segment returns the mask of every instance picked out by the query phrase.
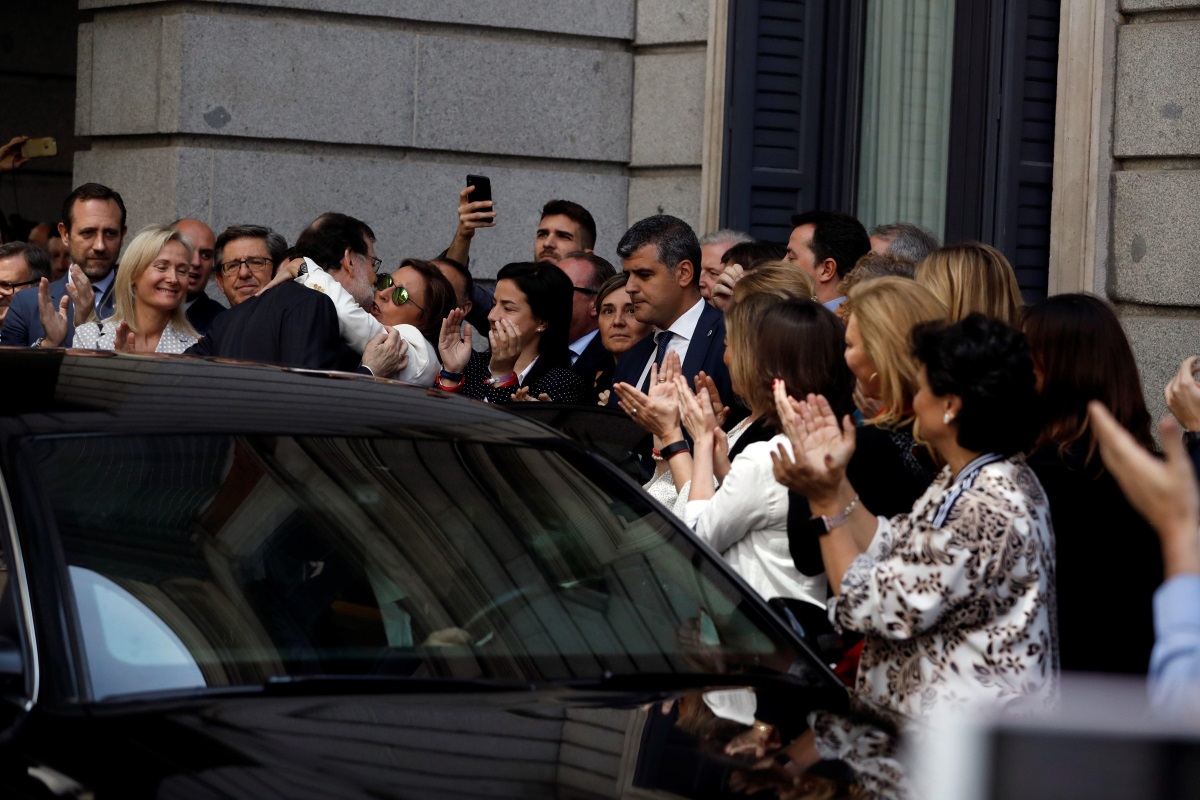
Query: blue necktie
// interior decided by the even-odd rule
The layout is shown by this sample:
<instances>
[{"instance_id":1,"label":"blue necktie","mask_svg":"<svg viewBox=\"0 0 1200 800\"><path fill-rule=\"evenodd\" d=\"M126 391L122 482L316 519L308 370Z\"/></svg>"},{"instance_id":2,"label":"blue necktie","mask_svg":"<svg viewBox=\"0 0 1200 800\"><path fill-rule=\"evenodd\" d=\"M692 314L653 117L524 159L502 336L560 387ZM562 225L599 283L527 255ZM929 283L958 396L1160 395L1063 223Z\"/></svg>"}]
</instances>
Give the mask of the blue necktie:
<instances>
[{"instance_id":1,"label":"blue necktie","mask_svg":"<svg viewBox=\"0 0 1200 800\"><path fill-rule=\"evenodd\" d=\"M667 330L656 333L656 341L657 347L654 362L661 374L662 365L668 349L669 343L674 335L672 331ZM643 393L648 393L650 388L650 372L648 372L642 387Z\"/></svg>"}]
</instances>

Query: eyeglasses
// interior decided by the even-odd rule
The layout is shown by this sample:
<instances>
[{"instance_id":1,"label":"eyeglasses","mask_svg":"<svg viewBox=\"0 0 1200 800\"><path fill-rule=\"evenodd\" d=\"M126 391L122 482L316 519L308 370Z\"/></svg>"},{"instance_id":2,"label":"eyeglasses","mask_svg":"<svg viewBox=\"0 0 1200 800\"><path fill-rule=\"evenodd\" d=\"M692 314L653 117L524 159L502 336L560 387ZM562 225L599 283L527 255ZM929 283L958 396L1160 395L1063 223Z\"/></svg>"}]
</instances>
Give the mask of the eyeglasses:
<instances>
[{"instance_id":1,"label":"eyeglasses","mask_svg":"<svg viewBox=\"0 0 1200 800\"><path fill-rule=\"evenodd\" d=\"M573 286L573 291L589 296L594 296L598 294L599 291L583 287Z\"/></svg>"},{"instance_id":2,"label":"eyeglasses","mask_svg":"<svg viewBox=\"0 0 1200 800\"><path fill-rule=\"evenodd\" d=\"M392 303L396 305L403 305L410 302L420 311L424 312L424 309L412 299L406 287L394 284L392 277L388 274L382 274L377 276L375 287L377 291L383 291L388 289L392 289L391 298Z\"/></svg>"},{"instance_id":3,"label":"eyeglasses","mask_svg":"<svg viewBox=\"0 0 1200 800\"><path fill-rule=\"evenodd\" d=\"M235 275L240 269L243 264L249 268L252 272L261 272L271 268L274 265L272 259L268 257L250 257L226 262L220 264L220 269L223 276L228 277Z\"/></svg>"},{"instance_id":4,"label":"eyeglasses","mask_svg":"<svg viewBox=\"0 0 1200 800\"><path fill-rule=\"evenodd\" d=\"M370 263L370 268L372 272L376 272L383 263L382 259L375 257L366 256L362 256L367 259Z\"/></svg>"},{"instance_id":5,"label":"eyeglasses","mask_svg":"<svg viewBox=\"0 0 1200 800\"><path fill-rule=\"evenodd\" d=\"M39 283L40 278L35 278L25 281L12 283L0 281L0 293L9 294L15 293L15 291L21 288Z\"/></svg>"}]
</instances>

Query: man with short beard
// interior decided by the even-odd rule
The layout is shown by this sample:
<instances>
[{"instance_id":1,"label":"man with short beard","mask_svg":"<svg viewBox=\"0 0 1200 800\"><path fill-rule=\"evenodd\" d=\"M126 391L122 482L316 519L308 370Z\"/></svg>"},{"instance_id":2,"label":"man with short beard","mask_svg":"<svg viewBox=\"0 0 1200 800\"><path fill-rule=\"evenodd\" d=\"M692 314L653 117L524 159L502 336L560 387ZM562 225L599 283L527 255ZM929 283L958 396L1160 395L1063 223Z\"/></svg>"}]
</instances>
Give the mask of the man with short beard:
<instances>
[{"instance_id":1,"label":"man with short beard","mask_svg":"<svg viewBox=\"0 0 1200 800\"><path fill-rule=\"evenodd\" d=\"M121 196L110 188L96 183L86 183L75 189L66 199L57 230L70 255L72 269L66 277L50 284L50 299L56 308L61 308L65 297L67 301L68 332L62 346L72 346L75 324L98 317L103 318L113 314L112 290L117 261L126 231L126 210ZM0 344L7 346L32 346L45 336L39 313L37 291L20 293L13 298L0 338ZM76 285L72 278L76 265L87 279L87 285Z\"/></svg>"}]
</instances>

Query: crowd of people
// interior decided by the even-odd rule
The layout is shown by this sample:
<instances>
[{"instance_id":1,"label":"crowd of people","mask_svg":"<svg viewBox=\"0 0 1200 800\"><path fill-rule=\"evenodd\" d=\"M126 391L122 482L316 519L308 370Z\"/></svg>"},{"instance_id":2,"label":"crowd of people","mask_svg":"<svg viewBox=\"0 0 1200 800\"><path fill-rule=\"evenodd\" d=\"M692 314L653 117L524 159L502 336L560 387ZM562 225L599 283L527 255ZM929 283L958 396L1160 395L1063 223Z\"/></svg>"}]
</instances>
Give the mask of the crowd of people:
<instances>
[{"instance_id":1,"label":"crowd of people","mask_svg":"<svg viewBox=\"0 0 1200 800\"><path fill-rule=\"evenodd\" d=\"M911 721L966 704L1021 711L1053 703L1061 671L1147 675L1164 707L1200 709L1200 500L1178 427L1163 428L1167 461L1158 460L1135 360L1113 309L1099 297L1068 293L1025 305L1008 259L992 246L971 242L942 246L928 229L900 222L869 230L849 214L814 210L795 215L786 245L723 229L700 237L681 219L659 214L632 224L615 247L621 270L594 252L597 233L592 215L578 203L551 199L542 210L530 259L500 266L492 289L472 276L470 248L477 233L497 223L491 203L459 194L457 232L444 252L381 271L368 223L340 213L321 214L291 244L267 226L237 223L216 235L201 219L146 227L126 242L126 209L118 191L90 182L65 200L56 237L67 255L66 273L55 277L53 253L33 242L0 245L0 346L69 347L217 356L298 367L363 372L494 403L555 402L617 407L647 431L646 488L759 592L824 616L847 643L839 668L856 695ZM1200 464L1200 391L1190 358L1165 392L1193 457ZM1123 605L1121 636L1114 639L1107 606ZM205 294L212 273L225 305Z\"/></svg>"}]
</instances>

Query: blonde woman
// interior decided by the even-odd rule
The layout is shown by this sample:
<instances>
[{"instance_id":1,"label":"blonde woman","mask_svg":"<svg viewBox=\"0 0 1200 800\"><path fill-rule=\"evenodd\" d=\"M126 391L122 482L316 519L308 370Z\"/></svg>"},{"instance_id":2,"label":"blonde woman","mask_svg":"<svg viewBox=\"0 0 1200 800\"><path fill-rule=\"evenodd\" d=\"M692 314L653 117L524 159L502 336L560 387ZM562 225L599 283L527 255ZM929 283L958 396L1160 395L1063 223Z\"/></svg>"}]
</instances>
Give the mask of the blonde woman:
<instances>
[{"instance_id":1,"label":"blonde woman","mask_svg":"<svg viewBox=\"0 0 1200 800\"><path fill-rule=\"evenodd\" d=\"M883 277L853 286L847 300L852 310L847 323L846 362L857 379L856 400L866 422L888 426L903 426L911 422L913 397L916 391L918 366L910 350L909 334L918 323L947 319L946 306L926 288L907 278Z\"/></svg>"},{"instance_id":2,"label":"blonde woman","mask_svg":"<svg viewBox=\"0 0 1200 800\"><path fill-rule=\"evenodd\" d=\"M192 248L182 234L159 224L141 230L126 249L114 281L114 315L105 320L85 323L76 328L73 346L80 349L125 350L143 353L180 354L198 341L198 335L188 321L183 307L192 252ZM48 293L41 303L41 315L46 332L41 347L57 347L65 339L67 328L65 303L57 312L50 306Z\"/></svg>"},{"instance_id":3,"label":"blonde woman","mask_svg":"<svg viewBox=\"0 0 1200 800\"><path fill-rule=\"evenodd\" d=\"M940 247L916 266L916 281L931 291L948 309L950 321L959 321L974 311L1019 328L1022 302L1014 271L1005 256L994 247L976 242Z\"/></svg>"}]
</instances>

